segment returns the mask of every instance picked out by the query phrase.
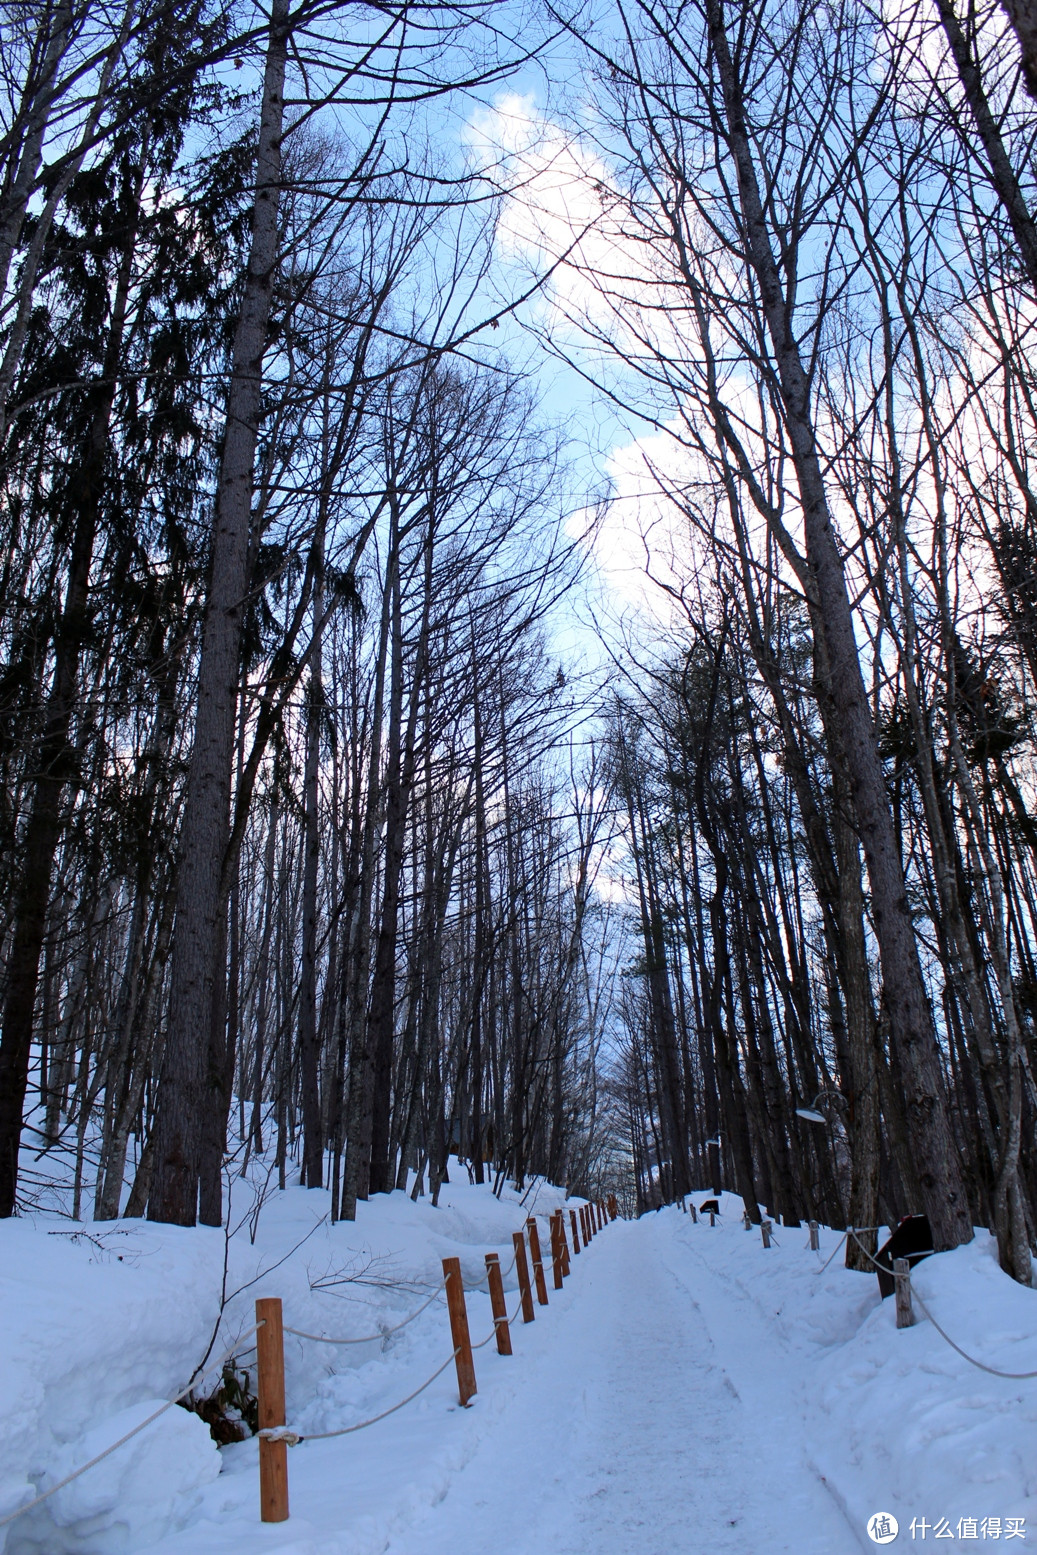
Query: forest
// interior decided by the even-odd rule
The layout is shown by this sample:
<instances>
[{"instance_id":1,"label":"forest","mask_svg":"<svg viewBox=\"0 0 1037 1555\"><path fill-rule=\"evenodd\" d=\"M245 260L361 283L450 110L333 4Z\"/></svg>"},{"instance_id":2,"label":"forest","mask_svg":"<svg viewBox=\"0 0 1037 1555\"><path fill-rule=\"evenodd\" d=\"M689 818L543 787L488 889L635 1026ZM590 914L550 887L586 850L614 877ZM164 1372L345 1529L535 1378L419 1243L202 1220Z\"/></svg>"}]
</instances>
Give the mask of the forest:
<instances>
[{"instance_id":1,"label":"forest","mask_svg":"<svg viewBox=\"0 0 1037 1555\"><path fill-rule=\"evenodd\" d=\"M769 0L559 4L3 0L0 62L0 1217L58 1205L72 1218L222 1225L230 1180L262 1162L271 1187L329 1188L333 1222L375 1194L436 1195L458 1156L478 1184L547 1180L639 1213L711 1184L740 1194L748 1216L859 1227L846 1262L863 1268L878 1225L924 1211L940 1250L994 1230L1003 1269L1028 1286L1037 1227L1037 349L1037 13L1031 0ZM611 600L606 537L620 531L641 551L643 607ZM638 454L639 497L620 488L595 424Z\"/></svg>"}]
</instances>

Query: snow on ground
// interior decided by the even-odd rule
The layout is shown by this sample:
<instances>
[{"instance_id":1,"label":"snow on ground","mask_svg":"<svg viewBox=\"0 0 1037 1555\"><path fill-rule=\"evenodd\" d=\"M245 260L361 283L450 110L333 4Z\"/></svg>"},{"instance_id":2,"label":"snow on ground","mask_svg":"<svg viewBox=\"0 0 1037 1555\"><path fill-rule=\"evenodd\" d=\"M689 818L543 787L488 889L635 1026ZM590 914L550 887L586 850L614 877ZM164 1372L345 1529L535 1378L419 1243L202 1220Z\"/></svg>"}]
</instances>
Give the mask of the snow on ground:
<instances>
[{"instance_id":1,"label":"snow on ground","mask_svg":"<svg viewBox=\"0 0 1037 1555\"><path fill-rule=\"evenodd\" d=\"M513 1324L513 1358L487 1345L475 1355L479 1392L470 1410L459 1409L452 1367L402 1411L352 1436L303 1443L289 1452L291 1519L282 1525L259 1524L256 1441L217 1450L199 1419L175 1408L101 1464L4 1530L7 1555L464 1555L805 1555L841 1555L874 1548L864 1528L877 1511L895 1515L904 1544L1008 1540L1013 1526L1037 1539L1037 1380L1008 1382L971 1367L925 1321L898 1333L891 1301L880 1303L874 1277L844 1270L836 1232L822 1231L821 1255L808 1252L806 1228L778 1228L772 1249L741 1227L740 1201L726 1195L715 1228L672 1209L611 1226L573 1261L572 1276L531 1325ZM327 1225L328 1195L296 1188L269 1196L250 1225L246 1184L231 1209L235 1235L130 1222L77 1226L44 1215L0 1225L0 1517L114 1440L186 1383L214 1333L224 1281L228 1297L213 1355L250 1330L255 1297L281 1295L288 1325L339 1337L378 1333L413 1311L441 1283L440 1258L459 1255L467 1284L483 1281L485 1251L511 1264L511 1235L534 1204L546 1246L546 1218L565 1194L541 1185L524 1205L510 1189L498 1201L457 1166L437 1208L397 1193L360 1206L356 1224ZM288 1423L306 1435L363 1421L413 1390L450 1354L446 1312L438 1300L400 1332L345 1349L286 1338ZM1005 1371L1037 1370L1037 1297L1000 1274L992 1241L982 1232L972 1246L929 1260L914 1273L915 1286L942 1326L974 1357ZM490 1334L489 1297L476 1289L467 1298L473 1339Z\"/></svg>"}]
</instances>

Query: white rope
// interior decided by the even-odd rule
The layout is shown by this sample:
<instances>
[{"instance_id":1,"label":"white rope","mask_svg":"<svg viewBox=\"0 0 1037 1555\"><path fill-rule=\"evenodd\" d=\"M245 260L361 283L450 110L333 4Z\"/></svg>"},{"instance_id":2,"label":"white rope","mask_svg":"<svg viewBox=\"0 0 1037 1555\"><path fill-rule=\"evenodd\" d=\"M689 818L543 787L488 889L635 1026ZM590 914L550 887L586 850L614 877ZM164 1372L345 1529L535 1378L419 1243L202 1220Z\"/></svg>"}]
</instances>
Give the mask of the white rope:
<instances>
[{"instance_id":1,"label":"white rope","mask_svg":"<svg viewBox=\"0 0 1037 1555\"><path fill-rule=\"evenodd\" d=\"M290 1446L300 1442L331 1439L361 1430L381 1421L405 1406L429 1387L447 1368L460 1352L459 1346L432 1375L415 1390L397 1403L373 1417L353 1425L333 1431L303 1435L287 1427L278 1427L258 1433L275 1440L285 1440ZM503 1322L514 1323L522 1309L521 1296L511 1317L494 1318L490 1333L480 1342L471 1346L473 1352L484 1347L496 1336L498 1324ZM517 1260L517 1252L512 1262ZM295 1332L286 1328L285 1332Z\"/></svg>"},{"instance_id":2,"label":"white rope","mask_svg":"<svg viewBox=\"0 0 1037 1555\"><path fill-rule=\"evenodd\" d=\"M308 1341L339 1345L350 1345L367 1343L386 1338L401 1330L418 1317L434 1302L443 1300L443 1293L436 1290L418 1309L396 1325L382 1329L378 1333L352 1338L335 1338L299 1330L285 1325L284 1332ZM484 1282L489 1276L485 1276L479 1282L464 1287L466 1294L475 1293L488 1293L484 1286ZM514 1268L517 1260L517 1251L514 1251L510 1262L501 1272L502 1281L508 1277Z\"/></svg>"},{"instance_id":3,"label":"white rope","mask_svg":"<svg viewBox=\"0 0 1037 1555\"><path fill-rule=\"evenodd\" d=\"M475 1293L488 1293L486 1282L488 1278L488 1274L481 1277L479 1281L463 1287L466 1294ZM510 1263L500 1271L502 1280L507 1278L514 1268L517 1261L517 1249L513 1254Z\"/></svg>"},{"instance_id":4,"label":"white rope","mask_svg":"<svg viewBox=\"0 0 1037 1555\"><path fill-rule=\"evenodd\" d=\"M911 1295L941 1337L963 1358L973 1366L987 1373L1006 1380L1032 1380L1037 1377L1037 1370L1019 1373L1011 1373L992 1367L970 1355L959 1346L943 1329L934 1317L915 1287L911 1286ZM849 1232L876 1268L889 1275L891 1271L878 1263L863 1245L852 1228Z\"/></svg>"},{"instance_id":5,"label":"white rope","mask_svg":"<svg viewBox=\"0 0 1037 1555\"><path fill-rule=\"evenodd\" d=\"M843 1246L847 1239L852 1233L856 1236L857 1231L864 1233L878 1231L880 1227L850 1227L842 1235L835 1248L826 1261L819 1269L815 1269L814 1273L818 1275L825 1272ZM820 1258L820 1249L816 1249L817 1254ZM864 1249L868 1257L872 1256Z\"/></svg>"},{"instance_id":6,"label":"white rope","mask_svg":"<svg viewBox=\"0 0 1037 1555\"><path fill-rule=\"evenodd\" d=\"M264 1323L261 1322L240 1337L219 1359L203 1369L177 1396L166 1402L141 1422L100 1453L30 1501L0 1519L0 1528L9 1524L50 1497L113 1453L192 1392L197 1382L227 1361L241 1346L243 1340L252 1337Z\"/></svg>"},{"instance_id":7,"label":"white rope","mask_svg":"<svg viewBox=\"0 0 1037 1555\"><path fill-rule=\"evenodd\" d=\"M1009 1380L1031 1380L1037 1377L1037 1370L1020 1373L1010 1373L996 1369L969 1355L946 1333L935 1319L916 1289L912 1286L912 1299L917 1301L918 1305L940 1335L956 1352L974 1366L992 1375Z\"/></svg>"},{"instance_id":8,"label":"white rope","mask_svg":"<svg viewBox=\"0 0 1037 1555\"><path fill-rule=\"evenodd\" d=\"M847 1240L849 1232L844 1232L832 1253L822 1266L814 1271L818 1275L825 1272ZM818 1249L818 1257L820 1253Z\"/></svg>"},{"instance_id":9,"label":"white rope","mask_svg":"<svg viewBox=\"0 0 1037 1555\"><path fill-rule=\"evenodd\" d=\"M376 1333L354 1338L335 1338L302 1331L285 1325L283 1331L305 1340L336 1345L349 1345L365 1343L386 1338L399 1331L413 1321L434 1302L442 1300L442 1293L436 1290L418 1309L396 1325L383 1329Z\"/></svg>"},{"instance_id":10,"label":"white rope","mask_svg":"<svg viewBox=\"0 0 1037 1555\"><path fill-rule=\"evenodd\" d=\"M353 1425L330 1432L301 1434L289 1431L286 1427L274 1428L275 1432L279 1430L285 1433L281 1439L290 1440L293 1436L296 1442L323 1440L342 1436L358 1431L381 1421L405 1406L429 1387L455 1359L460 1350L455 1349L443 1364L425 1381L411 1393L394 1405L371 1418Z\"/></svg>"}]
</instances>

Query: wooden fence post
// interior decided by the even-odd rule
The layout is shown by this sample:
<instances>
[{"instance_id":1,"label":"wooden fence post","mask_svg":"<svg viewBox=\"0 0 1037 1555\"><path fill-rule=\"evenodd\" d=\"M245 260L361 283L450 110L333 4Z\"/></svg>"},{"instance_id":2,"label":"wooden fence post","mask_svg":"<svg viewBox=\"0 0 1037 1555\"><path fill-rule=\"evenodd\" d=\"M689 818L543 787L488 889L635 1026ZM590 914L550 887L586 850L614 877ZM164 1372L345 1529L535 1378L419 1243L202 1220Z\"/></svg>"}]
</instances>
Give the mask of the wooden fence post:
<instances>
[{"instance_id":1,"label":"wooden fence post","mask_svg":"<svg viewBox=\"0 0 1037 1555\"><path fill-rule=\"evenodd\" d=\"M537 1221L533 1216L526 1221L529 1238L531 1257L538 1301L540 1305L548 1305L548 1298L546 1284L543 1268Z\"/></svg>"},{"instance_id":2,"label":"wooden fence post","mask_svg":"<svg viewBox=\"0 0 1037 1555\"><path fill-rule=\"evenodd\" d=\"M255 1303L256 1322L259 1326L257 1336L257 1373L258 1421L260 1432L286 1426L282 1306L281 1298L260 1298ZM260 1433L259 1454L261 1521L278 1522L287 1520L289 1513L286 1440L268 1439Z\"/></svg>"},{"instance_id":3,"label":"wooden fence post","mask_svg":"<svg viewBox=\"0 0 1037 1555\"><path fill-rule=\"evenodd\" d=\"M896 1325L898 1329L912 1327L914 1322L911 1298L910 1275L910 1263L905 1257L893 1260L895 1287Z\"/></svg>"},{"instance_id":4,"label":"wooden fence post","mask_svg":"<svg viewBox=\"0 0 1037 1555\"><path fill-rule=\"evenodd\" d=\"M508 1322L506 1302L499 1260L497 1253L487 1253L485 1257L491 1306L494 1323L498 1354L509 1356L513 1353Z\"/></svg>"},{"instance_id":5,"label":"wooden fence post","mask_svg":"<svg viewBox=\"0 0 1037 1555\"><path fill-rule=\"evenodd\" d=\"M561 1242L561 1230L560 1215L557 1211L550 1218L551 1249L554 1287L557 1290L562 1288L564 1279L563 1266L563 1258Z\"/></svg>"},{"instance_id":6,"label":"wooden fence post","mask_svg":"<svg viewBox=\"0 0 1037 1555\"><path fill-rule=\"evenodd\" d=\"M691 1216L693 1223L698 1223L698 1213L696 1207L693 1202L689 1201L688 1210Z\"/></svg>"},{"instance_id":7,"label":"wooden fence post","mask_svg":"<svg viewBox=\"0 0 1037 1555\"><path fill-rule=\"evenodd\" d=\"M558 1220L559 1236L562 1254L563 1277L568 1279L570 1272L570 1257L568 1239L565 1224L565 1214L563 1209L558 1210Z\"/></svg>"},{"instance_id":8,"label":"wooden fence post","mask_svg":"<svg viewBox=\"0 0 1037 1555\"><path fill-rule=\"evenodd\" d=\"M713 1227L715 1226L715 1213L712 1209L709 1212L709 1218L710 1226Z\"/></svg>"},{"instance_id":9,"label":"wooden fence post","mask_svg":"<svg viewBox=\"0 0 1037 1555\"><path fill-rule=\"evenodd\" d=\"M589 1206L584 1204L581 1208L581 1214L584 1230L584 1236L585 1244L589 1244L593 1234L590 1223Z\"/></svg>"},{"instance_id":10,"label":"wooden fence post","mask_svg":"<svg viewBox=\"0 0 1037 1555\"><path fill-rule=\"evenodd\" d=\"M603 1203L600 1199L597 1203L598 1225L598 1229L601 1230L605 1229L606 1220Z\"/></svg>"},{"instance_id":11,"label":"wooden fence post","mask_svg":"<svg viewBox=\"0 0 1037 1555\"><path fill-rule=\"evenodd\" d=\"M467 1408L470 1398L477 1392L460 1261L457 1257L442 1259L458 1384L460 1405Z\"/></svg>"},{"instance_id":12,"label":"wooden fence post","mask_svg":"<svg viewBox=\"0 0 1037 1555\"><path fill-rule=\"evenodd\" d=\"M581 1249L580 1239L578 1229L576 1212L570 1208L569 1214L573 1241L573 1247L576 1254L580 1253Z\"/></svg>"},{"instance_id":13,"label":"wooden fence post","mask_svg":"<svg viewBox=\"0 0 1037 1555\"><path fill-rule=\"evenodd\" d=\"M810 1250L819 1251L819 1229L818 1222L811 1220L809 1222Z\"/></svg>"},{"instance_id":14,"label":"wooden fence post","mask_svg":"<svg viewBox=\"0 0 1037 1555\"><path fill-rule=\"evenodd\" d=\"M528 1323L535 1320L535 1311L533 1303L524 1237L523 1232L514 1232L513 1237L513 1244L515 1252L515 1263L520 1293L523 1322Z\"/></svg>"},{"instance_id":15,"label":"wooden fence post","mask_svg":"<svg viewBox=\"0 0 1037 1555\"><path fill-rule=\"evenodd\" d=\"M765 1218L761 1220L761 1230L763 1247L768 1249L771 1245L772 1222L769 1219Z\"/></svg>"},{"instance_id":16,"label":"wooden fence post","mask_svg":"<svg viewBox=\"0 0 1037 1555\"><path fill-rule=\"evenodd\" d=\"M618 1218L618 1204L615 1194L609 1194L607 1202L607 1207L610 1220L614 1220Z\"/></svg>"}]
</instances>

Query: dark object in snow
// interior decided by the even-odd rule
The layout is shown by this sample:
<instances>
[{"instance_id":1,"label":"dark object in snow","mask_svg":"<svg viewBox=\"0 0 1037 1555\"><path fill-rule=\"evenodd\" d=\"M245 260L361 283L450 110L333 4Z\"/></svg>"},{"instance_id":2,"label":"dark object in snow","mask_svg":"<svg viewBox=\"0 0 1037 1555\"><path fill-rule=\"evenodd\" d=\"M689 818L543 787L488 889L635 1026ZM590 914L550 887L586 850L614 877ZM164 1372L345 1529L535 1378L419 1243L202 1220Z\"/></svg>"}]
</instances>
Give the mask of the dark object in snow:
<instances>
[{"instance_id":1,"label":"dark object in snow","mask_svg":"<svg viewBox=\"0 0 1037 1555\"><path fill-rule=\"evenodd\" d=\"M207 1397L198 1397L192 1392L180 1401L180 1407L199 1416L209 1427L212 1438L220 1447L242 1441L257 1433L259 1429L257 1396L251 1391L249 1372L243 1369L237 1370L231 1360L224 1366L221 1384Z\"/></svg>"},{"instance_id":2,"label":"dark object in snow","mask_svg":"<svg viewBox=\"0 0 1037 1555\"><path fill-rule=\"evenodd\" d=\"M876 1271L882 1300L894 1294L895 1284L893 1269L893 1260L903 1257L912 1265L934 1252L930 1221L924 1213L903 1217L891 1235L875 1255L875 1261L880 1266Z\"/></svg>"},{"instance_id":3,"label":"dark object in snow","mask_svg":"<svg viewBox=\"0 0 1037 1555\"><path fill-rule=\"evenodd\" d=\"M720 1214L718 1199L708 1199L701 1204L700 1209L700 1213L705 1214Z\"/></svg>"}]
</instances>

